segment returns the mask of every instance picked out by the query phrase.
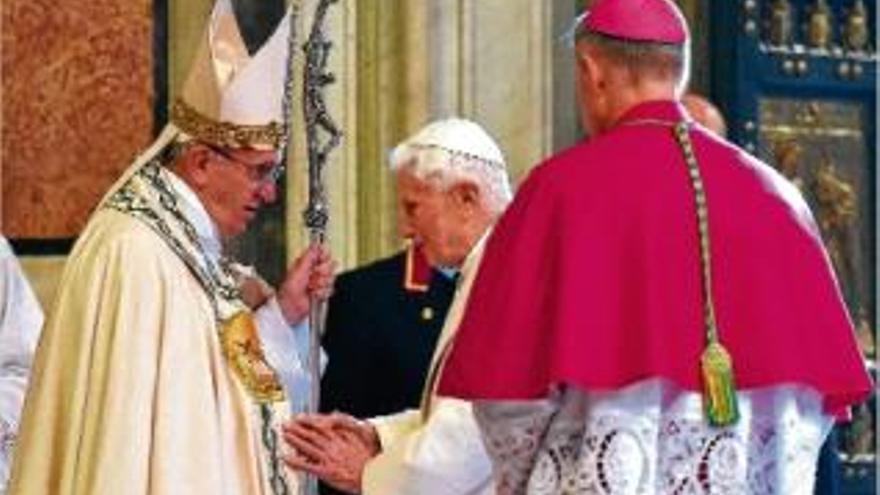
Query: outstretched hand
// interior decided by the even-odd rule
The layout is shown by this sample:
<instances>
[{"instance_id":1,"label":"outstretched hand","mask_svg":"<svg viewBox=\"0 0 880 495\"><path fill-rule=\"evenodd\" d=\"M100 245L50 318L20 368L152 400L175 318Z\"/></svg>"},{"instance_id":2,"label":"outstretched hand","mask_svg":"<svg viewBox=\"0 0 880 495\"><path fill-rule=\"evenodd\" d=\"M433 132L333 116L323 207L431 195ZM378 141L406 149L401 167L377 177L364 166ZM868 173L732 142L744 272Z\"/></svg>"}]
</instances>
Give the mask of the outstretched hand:
<instances>
[{"instance_id":1,"label":"outstretched hand","mask_svg":"<svg viewBox=\"0 0 880 495\"><path fill-rule=\"evenodd\" d=\"M364 467L368 461L380 452L378 437L374 428L369 424L343 414L335 413L331 415L304 415L286 423L283 428L285 442L296 452L285 455L284 461L290 468L311 473L335 488L350 493L360 493Z\"/></svg>"}]
</instances>

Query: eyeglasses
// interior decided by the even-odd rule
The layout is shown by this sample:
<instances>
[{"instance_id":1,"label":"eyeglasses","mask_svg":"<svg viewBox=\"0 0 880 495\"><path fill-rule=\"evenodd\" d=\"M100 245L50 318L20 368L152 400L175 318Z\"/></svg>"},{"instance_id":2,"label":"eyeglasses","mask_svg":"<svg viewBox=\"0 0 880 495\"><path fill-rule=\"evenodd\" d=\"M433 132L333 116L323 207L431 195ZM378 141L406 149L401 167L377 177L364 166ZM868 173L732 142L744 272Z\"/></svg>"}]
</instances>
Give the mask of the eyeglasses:
<instances>
[{"instance_id":1,"label":"eyeglasses","mask_svg":"<svg viewBox=\"0 0 880 495\"><path fill-rule=\"evenodd\" d=\"M285 165L281 163L280 159L270 166L265 166L267 163L257 164L242 161L236 158L227 151L221 148L210 145L206 145L210 150L219 155L226 160L242 167L250 180L256 183L267 184L276 184L285 171Z\"/></svg>"}]
</instances>

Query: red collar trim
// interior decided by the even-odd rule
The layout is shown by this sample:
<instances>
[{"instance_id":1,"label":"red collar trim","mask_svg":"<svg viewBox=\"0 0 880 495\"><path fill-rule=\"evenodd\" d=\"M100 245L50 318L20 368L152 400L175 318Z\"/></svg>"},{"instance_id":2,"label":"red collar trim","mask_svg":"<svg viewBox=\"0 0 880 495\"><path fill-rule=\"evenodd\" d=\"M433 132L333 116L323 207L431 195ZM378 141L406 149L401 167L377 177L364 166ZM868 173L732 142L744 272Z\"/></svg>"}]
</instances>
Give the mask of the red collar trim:
<instances>
[{"instance_id":1,"label":"red collar trim","mask_svg":"<svg viewBox=\"0 0 880 495\"><path fill-rule=\"evenodd\" d=\"M428 292L432 273L431 268L421 251L414 243L410 242L407 247L406 252L406 259L403 284L404 289L411 292Z\"/></svg>"}]
</instances>

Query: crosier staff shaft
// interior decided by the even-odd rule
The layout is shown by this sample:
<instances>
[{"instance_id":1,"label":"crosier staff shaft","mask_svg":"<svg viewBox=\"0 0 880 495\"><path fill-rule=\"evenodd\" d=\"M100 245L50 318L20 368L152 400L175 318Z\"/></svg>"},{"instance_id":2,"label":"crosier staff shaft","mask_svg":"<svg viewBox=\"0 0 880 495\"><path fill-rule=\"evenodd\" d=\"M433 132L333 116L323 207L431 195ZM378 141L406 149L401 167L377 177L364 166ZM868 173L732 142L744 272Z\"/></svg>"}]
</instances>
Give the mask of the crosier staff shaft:
<instances>
[{"instance_id":1,"label":"crosier staff shaft","mask_svg":"<svg viewBox=\"0 0 880 495\"><path fill-rule=\"evenodd\" d=\"M325 100L325 88L334 82L335 78L326 68L332 44L327 37L325 27L328 8L339 0L319 0L308 40L304 47L305 55L303 111L307 135L309 188L307 209L303 212L304 222L309 231L311 245L323 245L326 241L326 231L329 215L324 174L330 152L340 144L342 133L328 112ZM311 386L307 412L316 414L319 410L321 369L320 362L321 347L320 342L324 329L326 310L326 300L312 298L310 308L310 342L308 366ZM317 495L317 480L312 476L307 476L302 492L307 495Z\"/></svg>"}]
</instances>

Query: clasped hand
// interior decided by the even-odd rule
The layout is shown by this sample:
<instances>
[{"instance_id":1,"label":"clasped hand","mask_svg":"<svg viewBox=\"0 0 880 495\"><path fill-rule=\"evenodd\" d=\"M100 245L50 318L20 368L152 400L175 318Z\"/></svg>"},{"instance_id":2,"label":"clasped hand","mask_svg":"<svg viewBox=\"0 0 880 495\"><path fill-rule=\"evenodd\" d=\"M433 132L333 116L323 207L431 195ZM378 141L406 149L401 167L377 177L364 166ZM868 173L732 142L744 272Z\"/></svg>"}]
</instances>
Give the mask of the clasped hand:
<instances>
[{"instance_id":1,"label":"clasped hand","mask_svg":"<svg viewBox=\"0 0 880 495\"><path fill-rule=\"evenodd\" d=\"M283 428L284 441L295 451L284 456L284 461L290 468L311 473L338 490L350 493L359 493L361 489L362 476L365 464L382 450L375 428L370 424L340 413L334 413L329 415L302 415L286 423Z\"/></svg>"}]
</instances>

